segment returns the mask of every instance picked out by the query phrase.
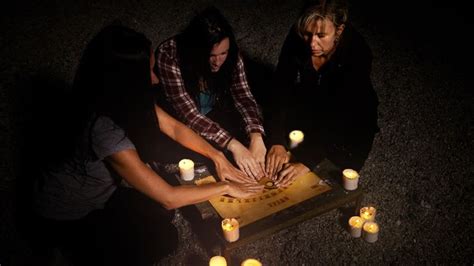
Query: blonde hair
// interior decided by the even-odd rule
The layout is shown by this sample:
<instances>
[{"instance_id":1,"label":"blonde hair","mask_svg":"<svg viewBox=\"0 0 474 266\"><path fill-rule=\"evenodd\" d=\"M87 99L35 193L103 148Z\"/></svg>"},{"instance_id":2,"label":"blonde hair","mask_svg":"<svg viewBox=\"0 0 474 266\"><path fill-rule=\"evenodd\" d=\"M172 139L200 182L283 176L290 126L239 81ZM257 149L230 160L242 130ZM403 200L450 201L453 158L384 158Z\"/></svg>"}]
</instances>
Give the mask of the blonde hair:
<instances>
[{"instance_id":1,"label":"blonde hair","mask_svg":"<svg viewBox=\"0 0 474 266\"><path fill-rule=\"evenodd\" d=\"M347 4L343 1L323 1L318 4L312 6L306 9L296 22L296 29L299 36L303 38L308 25L315 21L328 19L330 21L334 24L336 28L346 23L348 16L348 9Z\"/></svg>"}]
</instances>

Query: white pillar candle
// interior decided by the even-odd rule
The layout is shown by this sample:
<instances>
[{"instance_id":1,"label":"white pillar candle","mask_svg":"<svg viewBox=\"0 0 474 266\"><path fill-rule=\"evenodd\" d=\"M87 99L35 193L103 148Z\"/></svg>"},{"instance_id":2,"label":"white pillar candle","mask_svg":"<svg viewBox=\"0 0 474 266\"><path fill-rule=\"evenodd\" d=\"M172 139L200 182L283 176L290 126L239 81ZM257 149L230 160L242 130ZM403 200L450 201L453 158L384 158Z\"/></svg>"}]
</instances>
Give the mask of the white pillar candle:
<instances>
[{"instance_id":1,"label":"white pillar candle","mask_svg":"<svg viewBox=\"0 0 474 266\"><path fill-rule=\"evenodd\" d=\"M186 159L182 159L179 163L179 165L180 175L183 180L188 181L192 180L194 177L194 163L192 160Z\"/></svg>"},{"instance_id":2,"label":"white pillar candle","mask_svg":"<svg viewBox=\"0 0 474 266\"><path fill-rule=\"evenodd\" d=\"M378 239L379 227L377 223L373 222L365 222L363 227L364 235L364 240L370 243L376 242Z\"/></svg>"},{"instance_id":3,"label":"white pillar candle","mask_svg":"<svg viewBox=\"0 0 474 266\"><path fill-rule=\"evenodd\" d=\"M298 130L294 130L289 133L290 144L290 148L292 149L294 148L304 140L304 135L302 131Z\"/></svg>"},{"instance_id":4,"label":"white pillar candle","mask_svg":"<svg viewBox=\"0 0 474 266\"><path fill-rule=\"evenodd\" d=\"M210 259L209 264L209 266L227 266L227 263L225 258L221 256L214 256Z\"/></svg>"},{"instance_id":5,"label":"white pillar candle","mask_svg":"<svg viewBox=\"0 0 474 266\"><path fill-rule=\"evenodd\" d=\"M255 259L251 258L244 260L241 264L241 266L262 266L262 263L259 261Z\"/></svg>"},{"instance_id":6,"label":"white pillar candle","mask_svg":"<svg viewBox=\"0 0 474 266\"><path fill-rule=\"evenodd\" d=\"M349 220L350 233L352 237L356 238L361 237L362 229L364 222L365 222L364 219L358 216L352 216Z\"/></svg>"},{"instance_id":7,"label":"white pillar candle","mask_svg":"<svg viewBox=\"0 0 474 266\"><path fill-rule=\"evenodd\" d=\"M364 219L366 221L374 221L375 219L376 212L376 208L375 208L371 206L367 207L364 207L360 209L360 217Z\"/></svg>"},{"instance_id":8,"label":"white pillar candle","mask_svg":"<svg viewBox=\"0 0 474 266\"><path fill-rule=\"evenodd\" d=\"M223 232L224 238L229 242L234 242L238 240L239 238L239 222L234 218L227 218L223 220L221 224Z\"/></svg>"},{"instance_id":9,"label":"white pillar candle","mask_svg":"<svg viewBox=\"0 0 474 266\"><path fill-rule=\"evenodd\" d=\"M351 169L347 169L343 170L343 185L346 190L353 190L357 189L358 185L359 175L355 170Z\"/></svg>"}]
</instances>

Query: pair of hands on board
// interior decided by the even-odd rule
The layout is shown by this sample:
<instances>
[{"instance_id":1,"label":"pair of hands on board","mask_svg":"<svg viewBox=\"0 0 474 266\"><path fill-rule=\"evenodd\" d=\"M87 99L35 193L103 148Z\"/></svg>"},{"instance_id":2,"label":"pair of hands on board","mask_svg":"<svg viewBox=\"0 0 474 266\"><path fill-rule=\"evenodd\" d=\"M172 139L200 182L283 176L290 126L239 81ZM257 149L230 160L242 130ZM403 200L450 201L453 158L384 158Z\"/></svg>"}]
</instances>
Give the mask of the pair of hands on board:
<instances>
[{"instance_id":1,"label":"pair of hands on board","mask_svg":"<svg viewBox=\"0 0 474 266\"><path fill-rule=\"evenodd\" d=\"M298 162L290 162L290 154L287 152L285 147L281 145L273 145L270 149L266 157L266 165L265 169L267 174L274 182L277 187L285 187L289 186L293 182L295 178L307 173L311 170L303 164Z\"/></svg>"},{"instance_id":2,"label":"pair of hands on board","mask_svg":"<svg viewBox=\"0 0 474 266\"><path fill-rule=\"evenodd\" d=\"M241 160L235 159L240 169L247 174L246 178L242 177L235 181L245 183L255 183L262 179L264 176L268 176L273 181L275 186L280 187L287 187L293 182L295 178L310 171L311 170L302 163L294 162L290 162L290 156L283 145L275 145L271 147L267 154L263 141L257 143L251 143L250 147L251 153L248 149L246 155L243 151L245 158ZM241 147L240 148L247 149L239 143ZM256 162L251 162L253 158ZM253 173L253 169L257 169ZM233 145L232 148L236 148Z\"/></svg>"}]
</instances>

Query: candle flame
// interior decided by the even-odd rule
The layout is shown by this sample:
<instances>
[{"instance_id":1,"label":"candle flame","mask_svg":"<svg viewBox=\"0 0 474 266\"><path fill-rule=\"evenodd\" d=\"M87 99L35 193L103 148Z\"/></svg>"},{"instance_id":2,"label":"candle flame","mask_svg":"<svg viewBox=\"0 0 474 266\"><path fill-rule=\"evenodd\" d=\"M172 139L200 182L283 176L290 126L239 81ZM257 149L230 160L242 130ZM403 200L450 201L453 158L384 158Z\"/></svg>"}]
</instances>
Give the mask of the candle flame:
<instances>
[{"instance_id":1,"label":"candle flame","mask_svg":"<svg viewBox=\"0 0 474 266\"><path fill-rule=\"evenodd\" d=\"M303 132L299 130L294 130L290 132L290 136L289 136L291 140L298 142L301 142L303 140L304 136Z\"/></svg>"},{"instance_id":2,"label":"candle flame","mask_svg":"<svg viewBox=\"0 0 474 266\"><path fill-rule=\"evenodd\" d=\"M377 210L373 207L364 207L360 209L360 216L365 219L368 220L370 220L374 219L376 211Z\"/></svg>"},{"instance_id":3,"label":"candle flame","mask_svg":"<svg viewBox=\"0 0 474 266\"><path fill-rule=\"evenodd\" d=\"M363 228L362 227L365 221L361 217L357 216L354 216L349 219L349 225L353 227L359 228Z\"/></svg>"},{"instance_id":4,"label":"candle flame","mask_svg":"<svg viewBox=\"0 0 474 266\"><path fill-rule=\"evenodd\" d=\"M223 223L223 229L227 231L232 231L233 229L233 225L229 223L225 223L224 225Z\"/></svg>"},{"instance_id":5,"label":"candle flame","mask_svg":"<svg viewBox=\"0 0 474 266\"><path fill-rule=\"evenodd\" d=\"M238 227L238 221L236 219L232 218L227 218L223 220L221 225L224 231L231 231Z\"/></svg>"},{"instance_id":6,"label":"candle flame","mask_svg":"<svg viewBox=\"0 0 474 266\"><path fill-rule=\"evenodd\" d=\"M212 266L227 266L227 263L225 258L221 256L214 256L214 258L213 256L209 262L209 265Z\"/></svg>"},{"instance_id":7,"label":"candle flame","mask_svg":"<svg viewBox=\"0 0 474 266\"><path fill-rule=\"evenodd\" d=\"M249 258L242 262L241 266L262 266L262 263L259 261L255 259Z\"/></svg>"},{"instance_id":8,"label":"candle flame","mask_svg":"<svg viewBox=\"0 0 474 266\"><path fill-rule=\"evenodd\" d=\"M371 233L375 233L379 231L379 225L374 222L366 222L363 228L364 228L365 231Z\"/></svg>"},{"instance_id":9,"label":"candle flame","mask_svg":"<svg viewBox=\"0 0 474 266\"><path fill-rule=\"evenodd\" d=\"M192 160L188 159L182 159L179 163L179 168L184 170L185 169L192 169L194 166L194 162Z\"/></svg>"},{"instance_id":10,"label":"candle flame","mask_svg":"<svg viewBox=\"0 0 474 266\"><path fill-rule=\"evenodd\" d=\"M345 169L343 172L343 174L346 178L351 179L355 179L360 177L358 173L355 170L351 169Z\"/></svg>"}]
</instances>

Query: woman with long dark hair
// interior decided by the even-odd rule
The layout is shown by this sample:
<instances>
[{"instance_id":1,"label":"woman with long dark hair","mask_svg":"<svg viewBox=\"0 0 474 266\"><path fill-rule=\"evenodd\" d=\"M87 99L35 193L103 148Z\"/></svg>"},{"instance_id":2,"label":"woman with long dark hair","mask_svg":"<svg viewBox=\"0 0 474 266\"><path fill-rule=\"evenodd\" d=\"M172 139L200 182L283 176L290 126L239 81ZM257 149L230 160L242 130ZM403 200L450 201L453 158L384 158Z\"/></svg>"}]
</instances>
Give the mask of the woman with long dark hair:
<instances>
[{"instance_id":1,"label":"woman with long dark hair","mask_svg":"<svg viewBox=\"0 0 474 266\"><path fill-rule=\"evenodd\" d=\"M210 7L201 12L194 17L184 31L160 44L156 51L157 63L157 73L163 87L170 110L184 123L221 149L231 151L235 162L249 176L259 180L264 174L264 167L266 150L262 137L264 132L260 110L250 90L244 69L244 64L239 52L231 26L216 8ZM248 148L241 143L249 143Z\"/></svg>"},{"instance_id":2,"label":"woman with long dark hair","mask_svg":"<svg viewBox=\"0 0 474 266\"><path fill-rule=\"evenodd\" d=\"M71 106L73 114L64 126L66 135L57 155L46 160L37 183L33 208L37 216L37 224L40 228L39 244L59 246L77 265L150 265L175 249L177 241L177 231L171 223L175 208L203 201L218 195L227 194L237 197L246 197L262 188L256 185L231 183L226 181L200 186L171 186L141 160L141 150L146 148L147 141L163 133L183 145L213 160L220 179L245 179L245 175L230 164L223 155L191 130L167 114L155 104L152 95L151 82L157 80L152 70L154 58L151 54L151 43L144 35L122 26L108 26L98 33L88 45L82 57L74 83L74 102ZM133 188L120 186L122 178Z\"/></svg>"},{"instance_id":3,"label":"woman with long dark hair","mask_svg":"<svg viewBox=\"0 0 474 266\"><path fill-rule=\"evenodd\" d=\"M274 102L277 115L272 118L270 136L271 147L267 155L266 171L281 185L287 185L296 177L314 169L322 159L327 158L340 167L360 169L368 155L375 134L378 130L377 121L377 109L378 101L370 79L372 57L370 49L364 39L348 21L348 6L344 0L322 0L306 9L291 29L282 47L275 75L276 98ZM286 148L288 133L293 130L302 130L304 134L304 141L291 151L292 159Z\"/></svg>"}]
</instances>

